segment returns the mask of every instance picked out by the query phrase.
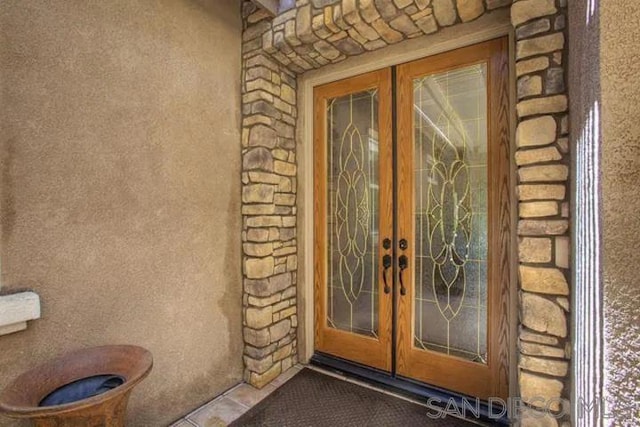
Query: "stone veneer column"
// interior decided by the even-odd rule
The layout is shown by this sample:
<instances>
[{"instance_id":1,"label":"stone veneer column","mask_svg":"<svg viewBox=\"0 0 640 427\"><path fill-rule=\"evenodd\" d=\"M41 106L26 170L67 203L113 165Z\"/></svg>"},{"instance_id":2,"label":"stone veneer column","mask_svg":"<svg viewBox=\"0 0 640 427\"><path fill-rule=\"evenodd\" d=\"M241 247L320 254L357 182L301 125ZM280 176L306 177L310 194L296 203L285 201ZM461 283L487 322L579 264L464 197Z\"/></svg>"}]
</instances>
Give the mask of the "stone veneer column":
<instances>
[{"instance_id":1,"label":"stone veneer column","mask_svg":"<svg viewBox=\"0 0 640 427\"><path fill-rule=\"evenodd\" d=\"M517 191L519 206L518 210L520 331L519 342L519 385L521 396L528 406L523 413L522 426L556 426L560 423L555 417L543 416L532 408L560 411L562 406L560 399L569 399L570 392L568 380L570 345L568 330L569 292L569 182L568 105L565 86L566 38L566 0L516 0L512 6L512 22L516 30L517 124L515 161L517 166L518 184ZM568 415L559 419L568 425Z\"/></svg>"},{"instance_id":2,"label":"stone veneer column","mask_svg":"<svg viewBox=\"0 0 640 427\"><path fill-rule=\"evenodd\" d=\"M296 116L296 74L357 55L474 19L497 8L512 5L509 0L297 0L296 7L272 19L249 2L244 3L245 30L243 36L243 235L245 380L255 386L263 386L296 361L296 281L297 259L296 224L296 157L294 136ZM568 376L569 344L567 314L569 307L569 202L568 116L565 83L566 39L565 30L566 0L516 0L511 7L513 24L516 30L517 128L515 162L518 168L518 213L520 321L519 344L519 390L530 407L525 408L523 426L558 426L554 417L530 418L541 405L534 398L552 399L569 398ZM550 408L558 411L561 405L556 401Z\"/></svg>"},{"instance_id":3,"label":"stone veneer column","mask_svg":"<svg viewBox=\"0 0 640 427\"><path fill-rule=\"evenodd\" d=\"M245 381L260 389L297 361L297 338L296 274L297 268L296 214L296 183L295 123L297 115L295 75L262 50L262 34L269 23L263 22L245 30L243 37L243 62L242 93L243 97L242 152L243 277L243 318Z\"/></svg>"}]
</instances>

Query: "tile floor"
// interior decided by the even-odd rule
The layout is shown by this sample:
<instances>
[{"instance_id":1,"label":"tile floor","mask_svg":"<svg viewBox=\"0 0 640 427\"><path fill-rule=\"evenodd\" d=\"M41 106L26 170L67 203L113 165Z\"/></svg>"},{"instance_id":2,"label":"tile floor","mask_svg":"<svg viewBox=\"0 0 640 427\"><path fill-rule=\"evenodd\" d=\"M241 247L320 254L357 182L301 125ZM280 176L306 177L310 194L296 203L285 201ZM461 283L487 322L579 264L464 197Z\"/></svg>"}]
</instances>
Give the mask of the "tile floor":
<instances>
[{"instance_id":1,"label":"tile floor","mask_svg":"<svg viewBox=\"0 0 640 427\"><path fill-rule=\"evenodd\" d=\"M195 410L183 418L174 423L169 427L220 427L228 425L258 403L300 371L304 367L316 370L330 376L387 394L424 406L425 403L374 386L370 384L310 365L302 365L298 364L283 373L264 388L259 390L245 383L241 383L227 391L210 402ZM482 426L486 424L468 420L473 424Z\"/></svg>"},{"instance_id":2,"label":"tile floor","mask_svg":"<svg viewBox=\"0 0 640 427\"><path fill-rule=\"evenodd\" d=\"M304 367L301 365L295 365L283 373L264 388L259 390L245 383L241 383L227 391L210 402L197 409L172 425L170 427L218 427L227 425L239 417L291 378Z\"/></svg>"}]
</instances>

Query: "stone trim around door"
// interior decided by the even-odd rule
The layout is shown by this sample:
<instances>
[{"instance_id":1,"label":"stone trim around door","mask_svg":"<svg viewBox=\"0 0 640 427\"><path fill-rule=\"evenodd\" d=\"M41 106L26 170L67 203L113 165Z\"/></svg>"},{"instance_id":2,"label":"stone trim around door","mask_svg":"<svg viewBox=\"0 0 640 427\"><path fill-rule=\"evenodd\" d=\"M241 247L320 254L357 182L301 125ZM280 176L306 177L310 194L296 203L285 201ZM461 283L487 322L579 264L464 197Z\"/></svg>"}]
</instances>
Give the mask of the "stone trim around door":
<instances>
[{"instance_id":1,"label":"stone trim around door","mask_svg":"<svg viewBox=\"0 0 640 427\"><path fill-rule=\"evenodd\" d=\"M558 425L568 423L569 413L563 415L558 399L569 399L568 371L570 343L567 316L569 309L569 173L568 118L566 88L566 0L504 0L298 0L296 8L273 18L250 2L244 2L245 30L243 36L243 174L243 315L245 380L256 387L262 387L297 361L297 275L298 261L297 220L297 160L295 128L298 113L297 94L297 75L352 56L437 31L444 26L459 25L501 7L511 7L511 18L515 31L516 102L514 114L517 124L514 163L517 169L519 288L518 389L526 404L521 425ZM540 398L549 400L555 416L540 417Z\"/></svg>"},{"instance_id":2,"label":"stone trim around door","mask_svg":"<svg viewBox=\"0 0 640 427\"><path fill-rule=\"evenodd\" d=\"M517 230L518 237L520 313L519 348L519 393L530 408L522 414L521 426L543 426L569 425L570 405L566 404L570 397L569 364L571 343L569 334L570 220L569 203L570 185L569 123L566 81L566 63L568 56L566 26L567 7L566 0L520 0L513 3L511 14L516 36L517 124L515 160L518 181L517 190L519 220ZM539 410L555 412L555 416L541 416Z\"/></svg>"},{"instance_id":3,"label":"stone trim around door","mask_svg":"<svg viewBox=\"0 0 640 427\"><path fill-rule=\"evenodd\" d=\"M245 51L243 71L242 189L243 241L243 321L245 380L259 389L297 362L297 299L297 242L296 215L297 171L294 132L297 114L296 101L296 75L268 55L260 53L248 56Z\"/></svg>"}]
</instances>

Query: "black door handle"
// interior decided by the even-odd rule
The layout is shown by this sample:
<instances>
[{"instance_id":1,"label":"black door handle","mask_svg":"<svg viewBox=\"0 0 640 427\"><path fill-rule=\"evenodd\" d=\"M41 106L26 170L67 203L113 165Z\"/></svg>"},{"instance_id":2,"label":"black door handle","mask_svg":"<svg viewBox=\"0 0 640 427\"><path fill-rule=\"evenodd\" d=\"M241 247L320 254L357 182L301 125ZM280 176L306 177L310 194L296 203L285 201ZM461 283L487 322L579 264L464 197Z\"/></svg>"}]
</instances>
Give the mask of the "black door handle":
<instances>
[{"instance_id":1,"label":"black door handle","mask_svg":"<svg viewBox=\"0 0 640 427\"><path fill-rule=\"evenodd\" d=\"M387 255L389 254L383 256L382 262L383 266L383 272L384 292L385 294L389 294L391 290L391 288L388 284L387 277L387 273L388 269L392 266L392 259L391 255Z\"/></svg>"},{"instance_id":2,"label":"black door handle","mask_svg":"<svg viewBox=\"0 0 640 427\"><path fill-rule=\"evenodd\" d=\"M407 267L408 269L408 257L405 255L401 255L398 260L399 271L400 293L402 296L406 295L406 289L403 282L403 272Z\"/></svg>"}]
</instances>

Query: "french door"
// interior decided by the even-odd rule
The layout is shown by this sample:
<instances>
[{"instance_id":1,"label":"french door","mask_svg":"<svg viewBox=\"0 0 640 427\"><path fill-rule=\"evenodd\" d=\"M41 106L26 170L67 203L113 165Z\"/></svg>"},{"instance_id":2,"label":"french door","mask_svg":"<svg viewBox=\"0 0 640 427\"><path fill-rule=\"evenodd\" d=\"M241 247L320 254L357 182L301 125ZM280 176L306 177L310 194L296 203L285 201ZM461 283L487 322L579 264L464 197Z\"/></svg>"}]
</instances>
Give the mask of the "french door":
<instances>
[{"instance_id":1,"label":"french door","mask_svg":"<svg viewBox=\"0 0 640 427\"><path fill-rule=\"evenodd\" d=\"M508 396L508 299L511 229L509 146L508 70L506 39L498 39L314 88L314 229L315 350L422 382L483 399Z\"/></svg>"}]
</instances>

